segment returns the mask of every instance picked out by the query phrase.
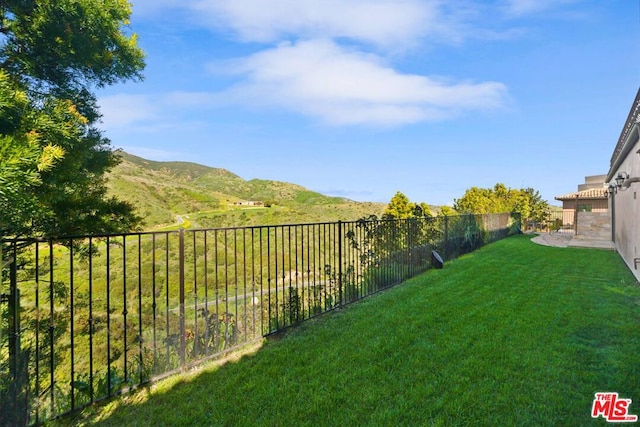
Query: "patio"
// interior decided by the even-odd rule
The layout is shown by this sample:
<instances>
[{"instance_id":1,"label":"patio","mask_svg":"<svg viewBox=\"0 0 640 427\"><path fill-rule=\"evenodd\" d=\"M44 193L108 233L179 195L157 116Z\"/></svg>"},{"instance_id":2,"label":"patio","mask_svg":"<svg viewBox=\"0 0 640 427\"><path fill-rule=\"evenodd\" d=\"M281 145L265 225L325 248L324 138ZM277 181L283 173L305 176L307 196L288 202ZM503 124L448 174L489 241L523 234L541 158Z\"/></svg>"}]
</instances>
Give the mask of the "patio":
<instances>
[{"instance_id":1,"label":"patio","mask_svg":"<svg viewBox=\"0 0 640 427\"><path fill-rule=\"evenodd\" d=\"M568 233L550 232L548 233L542 233L532 239L533 242L541 245L559 247L581 247L614 250L614 242L601 239L583 237Z\"/></svg>"}]
</instances>

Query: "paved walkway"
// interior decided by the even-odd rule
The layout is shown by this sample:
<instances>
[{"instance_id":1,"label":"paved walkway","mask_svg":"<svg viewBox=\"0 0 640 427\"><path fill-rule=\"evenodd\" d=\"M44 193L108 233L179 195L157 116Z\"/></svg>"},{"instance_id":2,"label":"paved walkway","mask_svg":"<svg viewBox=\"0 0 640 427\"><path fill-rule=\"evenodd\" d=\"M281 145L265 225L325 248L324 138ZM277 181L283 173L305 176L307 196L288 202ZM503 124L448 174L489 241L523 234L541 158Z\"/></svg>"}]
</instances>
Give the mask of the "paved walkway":
<instances>
[{"instance_id":1,"label":"paved walkway","mask_svg":"<svg viewBox=\"0 0 640 427\"><path fill-rule=\"evenodd\" d=\"M554 232L550 233L542 233L532 238L532 241L538 244L557 247L579 247L594 248L614 250L613 242L609 241L577 237L571 234L566 234Z\"/></svg>"}]
</instances>

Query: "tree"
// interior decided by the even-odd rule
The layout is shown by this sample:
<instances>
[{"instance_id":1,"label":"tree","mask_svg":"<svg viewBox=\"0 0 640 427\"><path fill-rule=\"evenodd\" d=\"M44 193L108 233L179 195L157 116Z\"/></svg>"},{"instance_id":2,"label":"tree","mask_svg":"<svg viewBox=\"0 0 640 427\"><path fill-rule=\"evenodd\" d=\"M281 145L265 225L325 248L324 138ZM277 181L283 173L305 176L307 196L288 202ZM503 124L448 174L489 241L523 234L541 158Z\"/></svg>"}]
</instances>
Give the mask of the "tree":
<instances>
[{"instance_id":1,"label":"tree","mask_svg":"<svg viewBox=\"0 0 640 427\"><path fill-rule=\"evenodd\" d=\"M542 222L547 220L549 216L550 207L547 201L543 200L541 196L538 191L531 188L526 188L521 190L522 196L526 201L529 210L526 216L523 213L523 217L531 219L537 222Z\"/></svg>"},{"instance_id":2,"label":"tree","mask_svg":"<svg viewBox=\"0 0 640 427\"><path fill-rule=\"evenodd\" d=\"M413 205L405 195L399 191L392 197L383 214L383 218L396 219L404 219L412 216L413 210Z\"/></svg>"},{"instance_id":3,"label":"tree","mask_svg":"<svg viewBox=\"0 0 640 427\"><path fill-rule=\"evenodd\" d=\"M96 126L100 116L94 93L95 89L127 80L139 80L144 67L143 52L136 46L136 36L125 32L131 11L130 4L124 0L4 0L0 8L0 234L17 236L29 234L52 235L125 231L137 226L140 222L131 205L107 196L104 174L120 160Z\"/></svg>"},{"instance_id":4,"label":"tree","mask_svg":"<svg viewBox=\"0 0 640 427\"><path fill-rule=\"evenodd\" d=\"M549 207L548 203L542 199L539 193L535 190L531 188L521 189L513 189L507 188L503 183L498 183L491 189L472 187L466 191L464 195L459 199L454 199L454 209L460 213L482 214L489 213L515 212L520 214L523 219L534 219L541 222L547 214Z\"/></svg>"},{"instance_id":5,"label":"tree","mask_svg":"<svg viewBox=\"0 0 640 427\"><path fill-rule=\"evenodd\" d=\"M459 199L454 199L454 204L453 208L456 212L463 213L476 213L481 214L493 212L494 207L492 190L480 188L474 186L467 190L463 196Z\"/></svg>"},{"instance_id":6,"label":"tree","mask_svg":"<svg viewBox=\"0 0 640 427\"><path fill-rule=\"evenodd\" d=\"M428 205L424 202L420 202L420 203L415 204L413 210L413 216L416 217L433 217L433 215Z\"/></svg>"},{"instance_id":7,"label":"tree","mask_svg":"<svg viewBox=\"0 0 640 427\"><path fill-rule=\"evenodd\" d=\"M444 205L440 207L440 215L445 216L451 216L456 214L455 210L449 206L445 205Z\"/></svg>"},{"instance_id":8,"label":"tree","mask_svg":"<svg viewBox=\"0 0 640 427\"><path fill-rule=\"evenodd\" d=\"M399 191L392 197L383 214L383 218L390 219L401 219L423 217L425 216L430 217L432 216L428 205L423 202L417 204L409 201L408 197Z\"/></svg>"},{"instance_id":9,"label":"tree","mask_svg":"<svg viewBox=\"0 0 640 427\"><path fill-rule=\"evenodd\" d=\"M64 155L64 151L58 146L51 144L41 146L36 126L46 127L53 119L30 108L27 94L23 91L16 88L4 71L0 70L0 207L0 226L0 230L8 228L10 224L27 226L26 220L39 214L38 201L34 190L42 183L41 174L52 168L55 162L59 161ZM54 108L52 113L59 109Z\"/></svg>"}]
</instances>

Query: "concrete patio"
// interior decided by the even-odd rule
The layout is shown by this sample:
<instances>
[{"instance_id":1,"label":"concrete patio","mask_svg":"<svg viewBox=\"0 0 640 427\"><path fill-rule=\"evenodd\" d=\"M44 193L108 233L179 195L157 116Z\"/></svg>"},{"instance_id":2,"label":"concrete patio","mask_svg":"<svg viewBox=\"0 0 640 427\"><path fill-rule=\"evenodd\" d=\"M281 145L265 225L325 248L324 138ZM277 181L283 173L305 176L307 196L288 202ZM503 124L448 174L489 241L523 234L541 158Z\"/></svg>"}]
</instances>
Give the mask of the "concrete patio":
<instances>
[{"instance_id":1,"label":"concrete patio","mask_svg":"<svg viewBox=\"0 0 640 427\"><path fill-rule=\"evenodd\" d=\"M614 245L612 241L582 237L580 235L576 235L565 233L549 232L551 233L542 233L532 238L532 241L540 245L560 247L581 247L614 250Z\"/></svg>"}]
</instances>

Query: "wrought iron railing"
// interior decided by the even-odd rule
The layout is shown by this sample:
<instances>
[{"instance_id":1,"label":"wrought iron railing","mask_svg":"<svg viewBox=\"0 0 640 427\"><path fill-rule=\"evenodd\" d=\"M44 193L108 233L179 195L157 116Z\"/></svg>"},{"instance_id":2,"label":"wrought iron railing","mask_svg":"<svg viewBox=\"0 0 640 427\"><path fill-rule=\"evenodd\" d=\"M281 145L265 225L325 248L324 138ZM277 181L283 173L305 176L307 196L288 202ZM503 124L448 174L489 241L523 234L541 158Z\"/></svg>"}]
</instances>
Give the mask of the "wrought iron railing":
<instances>
[{"instance_id":1,"label":"wrought iron railing","mask_svg":"<svg viewBox=\"0 0 640 427\"><path fill-rule=\"evenodd\" d=\"M0 305L0 399L0 424L5 424L2 418L13 415L12 424L36 424L83 407L197 363L394 285L429 268L433 249L447 260L519 230L519 217L508 214L392 220L379 220L199 230L184 230L101 236L79 236L44 239L5 239L0 242L6 256L12 260L3 267L1 293L7 297Z\"/></svg>"}]
</instances>

